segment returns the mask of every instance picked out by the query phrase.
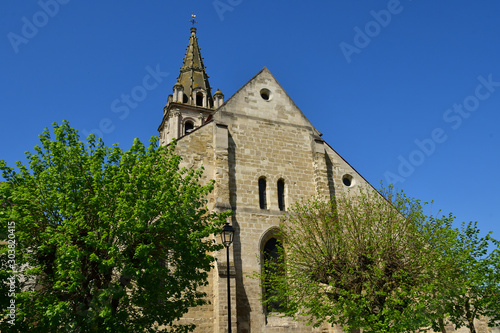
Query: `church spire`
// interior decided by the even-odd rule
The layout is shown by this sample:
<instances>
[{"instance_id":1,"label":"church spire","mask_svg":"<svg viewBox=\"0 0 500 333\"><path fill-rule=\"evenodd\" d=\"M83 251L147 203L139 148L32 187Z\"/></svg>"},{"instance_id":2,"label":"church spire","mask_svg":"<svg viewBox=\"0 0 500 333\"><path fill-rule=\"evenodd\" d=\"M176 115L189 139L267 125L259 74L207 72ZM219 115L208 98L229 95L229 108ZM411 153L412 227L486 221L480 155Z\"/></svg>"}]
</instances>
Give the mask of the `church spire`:
<instances>
[{"instance_id":1,"label":"church spire","mask_svg":"<svg viewBox=\"0 0 500 333\"><path fill-rule=\"evenodd\" d=\"M213 108L214 104L210 86L198 43L196 35L196 29L194 26L195 21L194 20L195 15L193 13L191 22L193 23L193 27L191 27L191 33L189 42L180 72L177 82L174 86L174 101L177 102L207 108Z\"/></svg>"},{"instance_id":2,"label":"church spire","mask_svg":"<svg viewBox=\"0 0 500 333\"><path fill-rule=\"evenodd\" d=\"M169 95L165 106L163 110L163 118L158 130L160 133L160 144L168 144L173 139L178 139L183 136L187 135L206 123L211 118L214 113L224 102L224 96L219 89L212 95L211 89L196 35L195 20L194 13L190 21L193 25L190 36L189 42L177 80L173 87L173 94Z\"/></svg>"}]
</instances>

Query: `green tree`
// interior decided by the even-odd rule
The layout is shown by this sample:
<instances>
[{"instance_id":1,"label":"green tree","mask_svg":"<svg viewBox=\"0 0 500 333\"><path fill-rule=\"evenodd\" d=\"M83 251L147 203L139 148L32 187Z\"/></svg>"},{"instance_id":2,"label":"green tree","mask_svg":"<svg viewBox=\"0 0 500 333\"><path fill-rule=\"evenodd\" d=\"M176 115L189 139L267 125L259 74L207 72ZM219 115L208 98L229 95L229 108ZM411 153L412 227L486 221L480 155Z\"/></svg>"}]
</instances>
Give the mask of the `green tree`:
<instances>
[{"instance_id":1,"label":"green tree","mask_svg":"<svg viewBox=\"0 0 500 333\"><path fill-rule=\"evenodd\" d=\"M491 232L484 237L480 237L480 231L475 221L467 224L463 223L460 230L456 232L456 237L443 247L441 263L445 263L447 269L442 269L438 275L440 282L435 301L441 307L447 318L457 329L464 326L468 327L471 333L475 333L474 320L484 316L488 317L490 327L500 324L500 257L499 242L491 236Z\"/></svg>"},{"instance_id":2,"label":"green tree","mask_svg":"<svg viewBox=\"0 0 500 333\"><path fill-rule=\"evenodd\" d=\"M188 170L179 168L181 159L174 151L174 145L160 148L153 137L148 148L136 139L129 150L124 152L118 146L106 147L102 141L90 136L85 144L80 141L78 133L66 121L61 125L54 124L55 140L47 128L40 136L41 145L35 147L35 153L27 153L28 166L17 162L17 171L1 161L0 166L5 182L0 185L0 220L3 236L8 233L8 224L14 222L16 268L21 272L16 274L16 310L15 327L8 323L8 316L0 324L0 331L43 332L186 332L193 330L193 325L180 325L175 322L191 307L207 303L201 288L207 284L207 275L214 262L213 251L220 249L212 235L219 233L229 213L216 214L208 211L206 197L213 190L213 181L200 185L202 170ZM4 243L1 255L0 277L13 274L6 260L7 247ZM2 285L2 305L6 302L6 285Z\"/></svg>"},{"instance_id":3,"label":"green tree","mask_svg":"<svg viewBox=\"0 0 500 333\"><path fill-rule=\"evenodd\" d=\"M310 199L294 206L282 224L280 236L283 243L280 260L267 262L262 279L265 289L273 292L264 296L264 303L281 302L285 314L296 317L304 316L315 325L327 322L340 325L347 331L354 331L362 328L364 332L401 332L416 331L423 327L430 326L431 320L438 312L432 313L427 310L429 303L423 296L431 293L434 287L435 269L428 264L435 259L438 253L429 243L437 235L448 230L451 223L452 217L430 218L424 214L421 202L406 197L403 193L387 192L386 199L375 191L361 191L356 193L339 194L335 200L328 202L318 199Z\"/></svg>"}]
</instances>

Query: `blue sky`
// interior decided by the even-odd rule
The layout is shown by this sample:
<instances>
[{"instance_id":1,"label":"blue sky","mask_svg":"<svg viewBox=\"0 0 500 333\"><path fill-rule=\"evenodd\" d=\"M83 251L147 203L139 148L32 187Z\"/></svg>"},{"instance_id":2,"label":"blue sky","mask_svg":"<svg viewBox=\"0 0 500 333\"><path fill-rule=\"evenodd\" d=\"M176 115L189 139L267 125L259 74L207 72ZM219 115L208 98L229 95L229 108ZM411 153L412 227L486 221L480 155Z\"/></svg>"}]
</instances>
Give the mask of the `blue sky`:
<instances>
[{"instance_id":1,"label":"blue sky","mask_svg":"<svg viewBox=\"0 0 500 333\"><path fill-rule=\"evenodd\" d=\"M199 0L185 1L100 1L54 0L26 1L4 0L1 6L0 57L0 141L0 157L12 165L37 143L42 129L65 119L82 133L99 130L106 144L118 143L126 149L137 136L143 141L156 134L163 108L175 82L189 38L190 14L195 11L200 45L212 87L221 89L227 99L266 65L304 113L323 134L323 138L371 183L378 188L381 181L394 182L408 194L426 201L434 200L433 211L454 212L458 222L477 220L482 231L492 230L499 239L500 167L500 19L500 2L492 0L477 2L460 0L322 1ZM126 105L122 96L132 94L136 97ZM153 78L146 89L144 81L148 75ZM112 105L125 107L119 113Z\"/></svg>"}]
</instances>

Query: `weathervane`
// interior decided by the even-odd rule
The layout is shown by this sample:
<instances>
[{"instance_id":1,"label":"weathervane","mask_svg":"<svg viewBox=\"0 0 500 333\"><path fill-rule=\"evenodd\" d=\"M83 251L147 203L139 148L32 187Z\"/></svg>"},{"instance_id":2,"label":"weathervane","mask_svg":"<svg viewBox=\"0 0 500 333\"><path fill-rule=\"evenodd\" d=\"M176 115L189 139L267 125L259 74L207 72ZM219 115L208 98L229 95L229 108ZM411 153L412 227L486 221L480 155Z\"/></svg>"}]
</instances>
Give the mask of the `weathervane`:
<instances>
[{"instance_id":1,"label":"weathervane","mask_svg":"<svg viewBox=\"0 0 500 333\"><path fill-rule=\"evenodd\" d=\"M193 24L193 28L196 22L197 23L197 21L195 21L195 19L196 15L194 13L194 11L191 16L191 20L188 21L191 22Z\"/></svg>"}]
</instances>

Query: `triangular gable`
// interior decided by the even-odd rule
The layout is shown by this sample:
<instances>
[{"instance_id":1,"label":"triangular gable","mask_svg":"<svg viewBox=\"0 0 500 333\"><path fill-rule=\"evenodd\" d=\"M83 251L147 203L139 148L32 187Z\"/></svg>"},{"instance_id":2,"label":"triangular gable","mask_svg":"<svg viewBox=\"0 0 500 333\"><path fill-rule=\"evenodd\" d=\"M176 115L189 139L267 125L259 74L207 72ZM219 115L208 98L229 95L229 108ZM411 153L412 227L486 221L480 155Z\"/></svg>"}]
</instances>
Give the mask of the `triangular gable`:
<instances>
[{"instance_id":1,"label":"triangular gable","mask_svg":"<svg viewBox=\"0 0 500 333\"><path fill-rule=\"evenodd\" d=\"M314 131L316 135L320 136L321 134L312 124L294 102L268 69L265 67L246 83L223 104L217 111L217 113L222 112L234 113L236 115L244 115L265 120L301 126L309 127Z\"/></svg>"}]
</instances>

